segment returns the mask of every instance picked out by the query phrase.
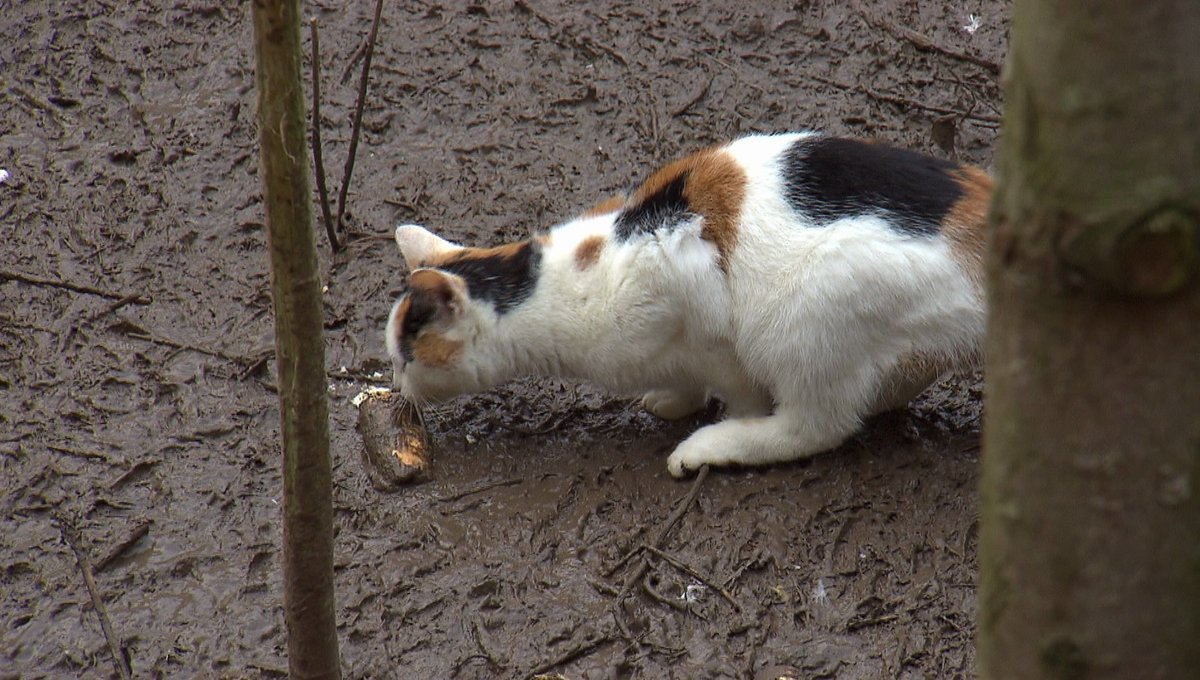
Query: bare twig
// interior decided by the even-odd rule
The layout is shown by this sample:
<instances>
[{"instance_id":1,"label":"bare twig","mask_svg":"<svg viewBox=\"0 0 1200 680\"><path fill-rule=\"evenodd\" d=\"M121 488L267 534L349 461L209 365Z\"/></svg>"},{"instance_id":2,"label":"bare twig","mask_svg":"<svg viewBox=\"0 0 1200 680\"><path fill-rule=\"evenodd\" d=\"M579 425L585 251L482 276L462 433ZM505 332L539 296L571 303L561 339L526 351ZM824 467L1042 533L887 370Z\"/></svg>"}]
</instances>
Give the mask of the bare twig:
<instances>
[{"instance_id":1,"label":"bare twig","mask_svg":"<svg viewBox=\"0 0 1200 680\"><path fill-rule=\"evenodd\" d=\"M320 92L320 60L318 23L315 17L309 20L311 43L312 97L312 130L311 141L313 156L315 177L322 213L323 223L332 251L336 254L340 248L332 217L323 162L321 137Z\"/></svg>"},{"instance_id":2,"label":"bare twig","mask_svg":"<svg viewBox=\"0 0 1200 680\"><path fill-rule=\"evenodd\" d=\"M96 584L90 560L80 544L78 532L72 524L64 517L58 515L57 522L61 534L75 554L78 566L90 596L118 674L124 680L131 680L131 669L114 632L111 621Z\"/></svg>"},{"instance_id":3,"label":"bare twig","mask_svg":"<svg viewBox=\"0 0 1200 680\"><path fill-rule=\"evenodd\" d=\"M365 38L358 46L347 62L339 77L339 83L345 85L348 81L354 68L364 56L367 46L367 41Z\"/></svg>"},{"instance_id":4,"label":"bare twig","mask_svg":"<svg viewBox=\"0 0 1200 680\"><path fill-rule=\"evenodd\" d=\"M704 481L707 477L710 469L708 465L704 465L700 469L696 478L686 497L679 503L663 525L659 529L654 539L650 544L659 547L663 544L668 533L692 505ZM638 583L645 575L649 568L649 562L643 554L638 567L626 580L617 599L618 603L622 601L634 585Z\"/></svg>"},{"instance_id":5,"label":"bare twig","mask_svg":"<svg viewBox=\"0 0 1200 680\"><path fill-rule=\"evenodd\" d=\"M339 231L344 228L344 217L346 205L346 197L354 166L359 138L372 58L382 11L383 0L376 0L373 20L363 58L363 64L360 76L350 142L341 185L339 191L336 224L335 228Z\"/></svg>"},{"instance_id":6,"label":"bare twig","mask_svg":"<svg viewBox=\"0 0 1200 680\"><path fill-rule=\"evenodd\" d=\"M121 301L125 304L147 305L152 301L150 297L142 295L132 295L113 292L86 285L57 280L47 279L12 271L0 271L0 280L16 281L36 286L46 286L103 297L112 300Z\"/></svg>"},{"instance_id":7,"label":"bare twig","mask_svg":"<svg viewBox=\"0 0 1200 680\"><path fill-rule=\"evenodd\" d=\"M118 543L102 558L95 565L95 572L98 573L102 572L135 544L148 534L151 527L151 520L142 520L126 538Z\"/></svg>"},{"instance_id":8,"label":"bare twig","mask_svg":"<svg viewBox=\"0 0 1200 680\"><path fill-rule=\"evenodd\" d=\"M101 318L116 311L129 304L143 304L138 300L142 300L141 296L135 294L131 294L123 297L106 306L106 308L95 313L87 319L87 323L92 323Z\"/></svg>"},{"instance_id":9,"label":"bare twig","mask_svg":"<svg viewBox=\"0 0 1200 680\"><path fill-rule=\"evenodd\" d=\"M689 610L687 605L660 592L650 581L650 575L647 570L641 580L641 586L643 591L653 599L658 601L674 609L685 612Z\"/></svg>"},{"instance_id":10,"label":"bare twig","mask_svg":"<svg viewBox=\"0 0 1200 680\"><path fill-rule=\"evenodd\" d=\"M470 628L471 636L482 656L490 663L493 668L499 669L503 669L509 666L508 661L497 657L496 653L491 650L493 646L488 640L487 635L477 619L470 620Z\"/></svg>"},{"instance_id":11,"label":"bare twig","mask_svg":"<svg viewBox=\"0 0 1200 680\"><path fill-rule=\"evenodd\" d=\"M190 351L222 359L242 365L250 364L254 362L253 358L236 356L220 351L193 344L180 342L148 333L133 331L132 330L125 333L128 337L180 350Z\"/></svg>"},{"instance_id":12,"label":"bare twig","mask_svg":"<svg viewBox=\"0 0 1200 680\"><path fill-rule=\"evenodd\" d=\"M521 478L512 478L494 482L484 483L458 493L449 496L439 497L435 499L439 502L452 502L463 499L468 496L507 486L515 485L525 481Z\"/></svg>"},{"instance_id":13,"label":"bare twig","mask_svg":"<svg viewBox=\"0 0 1200 680\"><path fill-rule=\"evenodd\" d=\"M606 53L614 60L623 66L628 66L628 59L618 51L586 35L576 35L567 30L561 23L540 11L525 0L517 0L516 7L526 12L557 33L559 38L569 38L576 48L580 48L593 54L597 51Z\"/></svg>"},{"instance_id":14,"label":"bare twig","mask_svg":"<svg viewBox=\"0 0 1200 680\"><path fill-rule=\"evenodd\" d=\"M852 632L864 628L884 624L896 620L900 617L895 614L887 614L869 618L851 620L846 623L845 628L847 632Z\"/></svg>"},{"instance_id":15,"label":"bare twig","mask_svg":"<svg viewBox=\"0 0 1200 680\"><path fill-rule=\"evenodd\" d=\"M987 114L977 114L940 106L928 104L897 95L878 91L863 85L845 83L832 79L809 73L808 77L816 81L842 89L858 92L878 101L944 114L949 114L961 118L996 124L1002 122L1000 117Z\"/></svg>"},{"instance_id":16,"label":"bare twig","mask_svg":"<svg viewBox=\"0 0 1200 680\"><path fill-rule=\"evenodd\" d=\"M702 88L692 97L687 101L670 112L671 117L678 117L689 111L693 106L702 101L709 91L714 79L710 77Z\"/></svg>"},{"instance_id":17,"label":"bare twig","mask_svg":"<svg viewBox=\"0 0 1200 680\"><path fill-rule=\"evenodd\" d=\"M99 460L109 464L117 464L107 455L97 451L92 451L54 444L45 444L48 449L83 459Z\"/></svg>"},{"instance_id":18,"label":"bare twig","mask_svg":"<svg viewBox=\"0 0 1200 680\"><path fill-rule=\"evenodd\" d=\"M1000 75L1002 66L996 62L939 45L929 37L881 18L864 13L864 18L872 25L885 29L894 36L910 43L922 51L937 53L954 59L970 63L984 68L995 75Z\"/></svg>"},{"instance_id":19,"label":"bare twig","mask_svg":"<svg viewBox=\"0 0 1200 680\"><path fill-rule=\"evenodd\" d=\"M692 566L656 547L648 544L644 544L640 547L684 572L717 592L737 610L741 611L742 607L725 588L719 585L713 580Z\"/></svg>"},{"instance_id":20,"label":"bare twig","mask_svg":"<svg viewBox=\"0 0 1200 680\"><path fill-rule=\"evenodd\" d=\"M526 673L524 677L531 677L536 676L588 654L602 646L616 640L610 633L605 632L586 637L577 645L548 661L542 663Z\"/></svg>"},{"instance_id":21,"label":"bare twig","mask_svg":"<svg viewBox=\"0 0 1200 680\"><path fill-rule=\"evenodd\" d=\"M605 571L604 576L609 578L630 560L641 552L641 544L629 550L614 564Z\"/></svg>"}]
</instances>

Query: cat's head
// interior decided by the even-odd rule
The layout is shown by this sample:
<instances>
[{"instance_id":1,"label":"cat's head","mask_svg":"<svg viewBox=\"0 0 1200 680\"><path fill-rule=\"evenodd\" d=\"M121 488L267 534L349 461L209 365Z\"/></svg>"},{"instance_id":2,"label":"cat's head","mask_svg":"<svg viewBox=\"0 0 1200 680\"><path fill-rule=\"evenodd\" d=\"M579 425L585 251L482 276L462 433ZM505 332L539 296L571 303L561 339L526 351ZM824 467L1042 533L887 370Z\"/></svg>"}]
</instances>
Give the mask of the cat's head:
<instances>
[{"instance_id":1,"label":"cat's head","mask_svg":"<svg viewBox=\"0 0 1200 680\"><path fill-rule=\"evenodd\" d=\"M386 346L394 367L394 383L407 398L422 401L437 401L488 388L510 377L499 329L501 317L526 300L532 292L540 259L540 246L530 241L484 249L463 247L443 239L416 224L397 227L394 237L409 268L409 291L393 305L386 328Z\"/></svg>"}]
</instances>

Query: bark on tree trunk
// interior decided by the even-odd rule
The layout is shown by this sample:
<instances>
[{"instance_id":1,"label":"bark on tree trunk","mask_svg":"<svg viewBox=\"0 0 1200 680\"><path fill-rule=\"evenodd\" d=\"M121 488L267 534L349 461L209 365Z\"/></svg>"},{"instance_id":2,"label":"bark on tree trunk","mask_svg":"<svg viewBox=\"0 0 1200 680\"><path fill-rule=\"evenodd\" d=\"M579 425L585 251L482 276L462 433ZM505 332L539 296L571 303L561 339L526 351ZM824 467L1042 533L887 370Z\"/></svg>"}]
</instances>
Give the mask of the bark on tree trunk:
<instances>
[{"instance_id":1,"label":"bark on tree trunk","mask_svg":"<svg viewBox=\"0 0 1200 680\"><path fill-rule=\"evenodd\" d=\"M283 545L284 598L290 678L340 678L340 664L336 634L333 586L331 478L320 280L313 231L301 68L299 0L254 0L252 7L257 65L258 119L275 322L283 462Z\"/></svg>"},{"instance_id":2,"label":"bark on tree trunk","mask_svg":"<svg viewBox=\"0 0 1200 680\"><path fill-rule=\"evenodd\" d=\"M979 655L981 678L1196 678L1200 656L1200 276L1200 3L1188 0L1154 2L1017 0L1006 84L1007 102L990 252L990 305L980 567Z\"/></svg>"}]
</instances>

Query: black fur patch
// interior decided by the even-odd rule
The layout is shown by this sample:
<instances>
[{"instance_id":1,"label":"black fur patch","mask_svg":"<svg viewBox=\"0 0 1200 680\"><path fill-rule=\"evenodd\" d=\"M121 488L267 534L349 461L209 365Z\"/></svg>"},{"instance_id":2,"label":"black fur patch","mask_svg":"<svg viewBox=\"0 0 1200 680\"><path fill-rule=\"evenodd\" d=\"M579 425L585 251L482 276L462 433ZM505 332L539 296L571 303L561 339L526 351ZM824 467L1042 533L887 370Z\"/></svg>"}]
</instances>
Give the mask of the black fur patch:
<instances>
[{"instance_id":1,"label":"black fur patch","mask_svg":"<svg viewBox=\"0 0 1200 680\"><path fill-rule=\"evenodd\" d=\"M406 362L413 362L413 356L412 342L423 327L435 317L439 309L439 302L431 291L419 290L410 294L409 301L409 306L401 322L400 337L399 336L401 355Z\"/></svg>"},{"instance_id":2,"label":"black fur patch","mask_svg":"<svg viewBox=\"0 0 1200 680\"><path fill-rule=\"evenodd\" d=\"M460 276L466 283L471 297L491 302L498 314L504 314L530 297L536 285L542 256L541 249L534 241L527 241L511 251L480 256L469 254L439 265L438 269Z\"/></svg>"},{"instance_id":3,"label":"black fur patch","mask_svg":"<svg viewBox=\"0 0 1200 680\"><path fill-rule=\"evenodd\" d=\"M659 190L635 204L624 208L616 219L614 232L618 240L626 241L636 234L652 233L665 225L683 220L690 214L689 206L683 195L686 186L688 173L684 172L664 185Z\"/></svg>"},{"instance_id":4,"label":"black fur patch","mask_svg":"<svg viewBox=\"0 0 1200 680\"><path fill-rule=\"evenodd\" d=\"M960 167L955 163L912 151L845 138L800 139L785 152L783 160L787 199L794 209L823 225L839 219L875 213L889 220L902 232L912 235L931 235L938 232L942 220L964 193L952 173Z\"/></svg>"}]
</instances>

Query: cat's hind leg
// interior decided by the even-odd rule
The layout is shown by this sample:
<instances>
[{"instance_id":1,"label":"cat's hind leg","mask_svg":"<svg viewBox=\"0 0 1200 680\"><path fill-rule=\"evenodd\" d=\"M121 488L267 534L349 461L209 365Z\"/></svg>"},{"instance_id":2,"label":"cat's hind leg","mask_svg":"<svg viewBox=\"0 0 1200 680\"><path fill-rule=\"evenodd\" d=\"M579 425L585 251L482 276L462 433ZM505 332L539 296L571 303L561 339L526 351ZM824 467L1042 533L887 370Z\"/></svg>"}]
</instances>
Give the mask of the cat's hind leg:
<instances>
[{"instance_id":1,"label":"cat's hind leg","mask_svg":"<svg viewBox=\"0 0 1200 680\"><path fill-rule=\"evenodd\" d=\"M701 388L674 388L653 390L645 394L642 399L642 407L654 415L665 420L678 420L698 412L706 406L708 399L708 391Z\"/></svg>"},{"instance_id":2,"label":"cat's hind leg","mask_svg":"<svg viewBox=\"0 0 1200 680\"><path fill-rule=\"evenodd\" d=\"M951 361L940 357L933 357L917 353L913 353L900 359L896 366L886 373L881 382L878 395L868 414L873 415L904 408L930 386L951 369Z\"/></svg>"}]
</instances>

